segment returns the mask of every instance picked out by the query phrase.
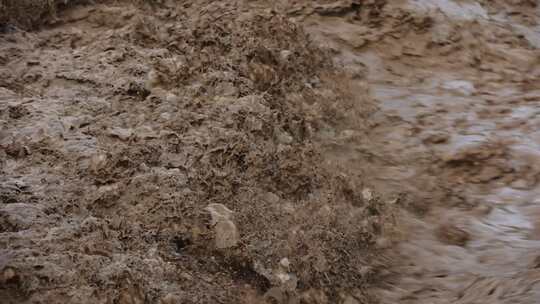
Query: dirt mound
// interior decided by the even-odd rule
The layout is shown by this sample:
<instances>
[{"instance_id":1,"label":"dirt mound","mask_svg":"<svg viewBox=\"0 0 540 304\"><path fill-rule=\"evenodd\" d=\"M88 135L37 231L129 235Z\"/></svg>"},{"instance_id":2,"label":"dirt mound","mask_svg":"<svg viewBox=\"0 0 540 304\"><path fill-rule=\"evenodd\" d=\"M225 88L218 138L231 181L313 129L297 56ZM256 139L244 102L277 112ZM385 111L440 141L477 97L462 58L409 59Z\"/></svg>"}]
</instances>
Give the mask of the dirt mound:
<instances>
[{"instance_id":1,"label":"dirt mound","mask_svg":"<svg viewBox=\"0 0 540 304\"><path fill-rule=\"evenodd\" d=\"M1 36L2 81L2 165L0 221L2 251L0 257L0 297L7 302L147 303L229 303L265 301L318 303L371 300L366 288L378 271L375 243L388 224L389 208L363 186L360 179L327 169L319 147L324 134L362 125L354 120L371 108L365 94L355 98L345 91L349 78L298 26L272 10L247 10L241 1L185 1L168 7L161 3L82 6L59 14L57 27L31 34L17 32Z\"/></svg>"}]
</instances>

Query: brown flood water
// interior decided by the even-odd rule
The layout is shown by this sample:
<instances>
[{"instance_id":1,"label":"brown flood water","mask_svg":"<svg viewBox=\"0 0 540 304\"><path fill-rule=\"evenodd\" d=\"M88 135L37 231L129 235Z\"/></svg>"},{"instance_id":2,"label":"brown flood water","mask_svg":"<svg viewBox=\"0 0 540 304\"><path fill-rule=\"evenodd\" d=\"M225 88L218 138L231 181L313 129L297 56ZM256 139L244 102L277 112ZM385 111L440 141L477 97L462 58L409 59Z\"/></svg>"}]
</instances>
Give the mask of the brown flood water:
<instances>
[{"instance_id":1,"label":"brown flood water","mask_svg":"<svg viewBox=\"0 0 540 304\"><path fill-rule=\"evenodd\" d=\"M540 91L536 82L539 74L537 41L540 37L540 30L534 25L538 19L538 9L532 8L527 14L510 16L511 7L483 5L474 1L411 1L390 2L372 21L376 26L349 16L312 16L303 21L317 38L335 51L337 59L347 67L367 74L372 94L379 103L376 121L365 146L380 154L367 158L357 157L362 145L339 157L349 157L351 166L361 168L376 180L372 186L382 194L398 188L408 195L408 209L402 217L401 228L408 233L392 255L398 265L391 271L390 282L379 291L383 303L540 303Z\"/></svg>"}]
</instances>

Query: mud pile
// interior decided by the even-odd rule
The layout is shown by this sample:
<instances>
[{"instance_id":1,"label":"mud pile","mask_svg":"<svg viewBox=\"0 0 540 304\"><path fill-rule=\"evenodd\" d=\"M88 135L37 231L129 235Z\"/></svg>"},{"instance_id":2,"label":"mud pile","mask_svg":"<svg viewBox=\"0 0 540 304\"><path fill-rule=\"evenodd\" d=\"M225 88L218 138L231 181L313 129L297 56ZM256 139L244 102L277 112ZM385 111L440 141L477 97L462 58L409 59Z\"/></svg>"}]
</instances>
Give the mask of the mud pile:
<instances>
[{"instance_id":1,"label":"mud pile","mask_svg":"<svg viewBox=\"0 0 540 304\"><path fill-rule=\"evenodd\" d=\"M253 303L261 301L323 303L372 301L366 290L379 268L375 243L389 222L389 207L363 186L360 178L327 169L320 147L330 135L363 127L356 119L372 109L365 91L351 97L346 85L353 76L344 72L298 26L272 10L247 9L245 3L233 1L176 1L171 7L159 2L78 6L59 13L54 27L30 33L17 31L0 36L1 161L0 188L0 297L4 303Z\"/></svg>"}]
</instances>

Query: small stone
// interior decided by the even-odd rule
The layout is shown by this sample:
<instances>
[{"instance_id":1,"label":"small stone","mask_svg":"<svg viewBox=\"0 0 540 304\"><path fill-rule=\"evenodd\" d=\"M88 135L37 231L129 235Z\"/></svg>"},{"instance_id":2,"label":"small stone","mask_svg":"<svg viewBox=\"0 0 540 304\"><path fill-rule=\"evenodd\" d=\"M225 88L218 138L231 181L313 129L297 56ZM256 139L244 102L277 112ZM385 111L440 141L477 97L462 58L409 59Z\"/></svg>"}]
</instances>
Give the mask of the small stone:
<instances>
[{"instance_id":1,"label":"small stone","mask_svg":"<svg viewBox=\"0 0 540 304\"><path fill-rule=\"evenodd\" d=\"M99 154L94 154L90 159L89 166L89 170L94 174L98 174L100 170L104 169L106 167L107 163L107 155L103 153L97 153Z\"/></svg>"},{"instance_id":2,"label":"small stone","mask_svg":"<svg viewBox=\"0 0 540 304\"><path fill-rule=\"evenodd\" d=\"M290 262L288 258L282 258L280 261L280 265L285 268L289 268L290 266Z\"/></svg>"},{"instance_id":3,"label":"small stone","mask_svg":"<svg viewBox=\"0 0 540 304\"><path fill-rule=\"evenodd\" d=\"M276 137L278 142L282 144L291 144L294 140L292 136L286 132L284 131L280 132L277 132L277 136Z\"/></svg>"},{"instance_id":4,"label":"small stone","mask_svg":"<svg viewBox=\"0 0 540 304\"><path fill-rule=\"evenodd\" d=\"M109 135L114 136L112 137L117 137L122 140L127 140L133 135L133 131L131 129L119 128L115 128L111 130L110 129Z\"/></svg>"},{"instance_id":5,"label":"small stone","mask_svg":"<svg viewBox=\"0 0 540 304\"><path fill-rule=\"evenodd\" d=\"M216 248L221 249L230 248L236 246L240 240L240 236L238 230L236 226L232 220L233 212L225 206L221 204L209 204L205 209L210 212L211 218L211 223L214 227L215 239L215 244Z\"/></svg>"},{"instance_id":6,"label":"small stone","mask_svg":"<svg viewBox=\"0 0 540 304\"><path fill-rule=\"evenodd\" d=\"M281 271L280 271L276 273L276 277L281 285L282 288L289 291L294 291L297 287L298 282L298 278L294 274Z\"/></svg>"},{"instance_id":7,"label":"small stone","mask_svg":"<svg viewBox=\"0 0 540 304\"><path fill-rule=\"evenodd\" d=\"M142 162L139 166L139 170L142 172L148 172L150 169L147 164L143 162L143 164Z\"/></svg>"},{"instance_id":8,"label":"small stone","mask_svg":"<svg viewBox=\"0 0 540 304\"><path fill-rule=\"evenodd\" d=\"M231 220L234 212L226 207L225 205L216 203L212 203L214 204L209 204L205 209L210 212L211 218L211 225L215 225L216 224L221 220Z\"/></svg>"},{"instance_id":9,"label":"small stone","mask_svg":"<svg viewBox=\"0 0 540 304\"><path fill-rule=\"evenodd\" d=\"M280 52L280 56L283 61L287 61L292 54L292 52L288 50L283 50Z\"/></svg>"},{"instance_id":10,"label":"small stone","mask_svg":"<svg viewBox=\"0 0 540 304\"><path fill-rule=\"evenodd\" d=\"M221 249L230 248L235 246L238 244L240 237L236 226L233 222L229 220L222 219L214 226L215 234L215 242L216 248Z\"/></svg>"},{"instance_id":11,"label":"small stone","mask_svg":"<svg viewBox=\"0 0 540 304\"><path fill-rule=\"evenodd\" d=\"M364 188L362 191L362 196L364 200L368 202L372 200L373 198L373 194L372 190L368 188Z\"/></svg>"},{"instance_id":12,"label":"small stone","mask_svg":"<svg viewBox=\"0 0 540 304\"><path fill-rule=\"evenodd\" d=\"M155 70L151 70L148 74L147 79L145 85L146 89L150 91L160 85L161 81L159 73Z\"/></svg>"}]
</instances>

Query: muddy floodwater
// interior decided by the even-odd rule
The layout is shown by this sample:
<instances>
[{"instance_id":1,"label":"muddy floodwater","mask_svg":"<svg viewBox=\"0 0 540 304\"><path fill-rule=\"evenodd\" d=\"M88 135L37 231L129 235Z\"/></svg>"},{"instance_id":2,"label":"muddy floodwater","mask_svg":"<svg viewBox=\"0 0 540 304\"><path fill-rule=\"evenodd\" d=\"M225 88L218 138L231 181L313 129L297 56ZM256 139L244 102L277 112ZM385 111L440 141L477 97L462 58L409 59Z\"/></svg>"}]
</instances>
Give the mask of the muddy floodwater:
<instances>
[{"instance_id":1,"label":"muddy floodwater","mask_svg":"<svg viewBox=\"0 0 540 304\"><path fill-rule=\"evenodd\" d=\"M21 2L22 7L40 18L26 16L10 2L0 6L0 42L0 303L183 303L496 304L540 304L540 4L530 0L426 0L198 1L99 1L89 4L47 1L42 7Z\"/></svg>"},{"instance_id":2,"label":"muddy floodwater","mask_svg":"<svg viewBox=\"0 0 540 304\"><path fill-rule=\"evenodd\" d=\"M352 165L365 170L373 177L374 186L379 192L402 191L409 196L410 205L402 223L410 233L397 247L395 257L400 265L391 271L399 277L381 289L382 303L536 303L540 301L539 229L540 187L540 91L536 82L539 74L537 42L540 34L537 24L539 8L521 3L516 5L469 1L396 1L387 4L373 21L382 23L374 31L368 23L351 21L352 17L316 16L303 21L314 34L336 51L339 60L366 73L371 94L378 101L379 111L369 139L356 149L375 149L379 155L365 159L352 152L347 153Z\"/></svg>"}]
</instances>

